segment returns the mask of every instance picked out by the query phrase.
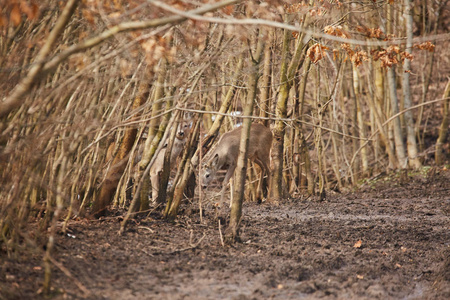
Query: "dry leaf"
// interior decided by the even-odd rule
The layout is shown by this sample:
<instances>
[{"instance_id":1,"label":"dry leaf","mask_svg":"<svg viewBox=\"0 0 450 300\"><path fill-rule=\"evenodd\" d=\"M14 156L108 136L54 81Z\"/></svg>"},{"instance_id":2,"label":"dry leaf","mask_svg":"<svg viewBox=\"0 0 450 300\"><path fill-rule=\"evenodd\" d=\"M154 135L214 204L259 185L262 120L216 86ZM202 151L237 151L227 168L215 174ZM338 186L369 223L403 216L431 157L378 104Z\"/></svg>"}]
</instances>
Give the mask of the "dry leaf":
<instances>
[{"instance_id":1,"label":"dry leaf","mask_svg":"<svg viewBox=\"0 0 450 300\"><path fill-rule=\"evenodd\" d=\"M234 5L227 5L229 6L224 6L226 7L222 8L223 13L225 13L227 15L231 15L234 11Z\"/></svg>"},{"instance_id":2,"label":"dry leaf","mask_svg":"<svg viewBox=\"0 0 450 300\"><path fill-rule=\"evenodd\" d=\"M364 279L364 276L362 275L358 275L357 273L356 277L359 279Z\"/></svg>"},{"instance_id":3,"label":"dry leaf","mask_svg":"<svg viewBox=\"0 0 450 300\"><path fill-rule=\"evenodd\" d=\"M7 17L1 14L0 15L0 27L6 26L8 24L8 20Z\"/></svg>"},{"instance_id":4,"label":"dry leaf","mask_svg":"<svg viewBox=\"0 0 450 300\"><path fill-rule=\"evenodd\" d=\"M435 45L433 44L429 41L419 44L413 46L421 50L427 50L431 52L433 52L435 48Z\"/></svg>"},{"instance_id":5,"label":"dry leaf","mask_svg":"<svg viewBox=\"0 0 450 300\"><path fill-rule=\"evenodd\" d=\"M21 11L26 14L28 19L30 20L34 20L37 19L39 11L39 10L38 6L34 3L29 4L25 1L21 1L20 4Z\"/></svg>"},{"instance_id":6,"label":"dry leaf","mask_svg":"<svg viewBox=\"0 0 450 300\"><path fill-rule=\"evenodd\" d=\"M317 43L313 45L308 49L307 54L309 57L311 61L311 62L316 63L324 57L324 50L328 50L328 47L320 45L320 44Z\"/></svg>"},{"instance_id":7,"label":"dry leaf","mask_svg":"<svg viewBox=\"0 0 450 300\"><path fill-rule=\"evenodd\" d=\"M21 14L20 9L18 4L14 5L11 11L10 15L10 19L13 23L16 27L17 26L21 23Z\"/></svg>"},{"instance_id":8,"label":"dry leaf","mask_svg":"<svg viewBox=\"0 0 450 300\"><path fill-rule=\"evenodd\" d=\"M362 245L362 240L358 240L354 245L353 247L356 248L360 248Z\"/></svg>"},{"instance_id":9,"label":"dry leaf","mask_svg":"<svg viewBox=\"0 0 450 300\"><path fill-rule=\"evenodd\" d=\"M329 26L325 26L324 31L327 34L343 38L350 38L350 36L347 32L343 30L342 26L333 26L327 25Z\"/></svg>"}]
</instances>

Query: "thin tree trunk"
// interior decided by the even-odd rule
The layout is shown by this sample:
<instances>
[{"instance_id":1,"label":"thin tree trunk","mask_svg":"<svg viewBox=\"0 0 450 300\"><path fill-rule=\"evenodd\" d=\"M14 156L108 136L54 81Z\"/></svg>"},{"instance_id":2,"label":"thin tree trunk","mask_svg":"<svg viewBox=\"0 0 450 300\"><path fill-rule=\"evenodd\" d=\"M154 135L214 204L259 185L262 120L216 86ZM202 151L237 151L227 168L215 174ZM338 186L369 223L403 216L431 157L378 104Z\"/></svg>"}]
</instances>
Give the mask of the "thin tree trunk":
<instances>
[{"instance_id":1,"label":"thin tree trunk","mask_svg":"<svg viewBox=\"0 0 450 300\"><path fill-rule=\"evenodd\" d=\"M438 138L436 142L436 146L435 159L436 165L441 165L445 162L445 157L443 147L447 137L449 128L449 117L450 95L450 80L449 80L445 89L444 95L443 96L444 100L443 105L442 122L439 130L439 134Z\"/></svg>"},{"instance_id":2,"label":"thin tree trunk","mask_svg":"<svg viewBox=\"0 0 450 300\"><path fill-rule=\"evenodd\" d=\"M357 68L354 63L352 63L353 79L353 87L355 98L356 111L357 121L358 133L360 140L360 147L364 145L365 142L364 139L367 135L366 131L366 127L364 123L362 108L360 89L360 80ZM362 147L360 152L361 154L361 163L363 175L367 175L368 173L369 164L368 162L367 147Z\"/></svg>"},{"instance_id":3,"label":"thin tree trunk","mask_svg":"<svg viewBox=\"0 0 450 300\"><path fill-rule=\"evenodd\" d=\"M304 186L304 179L306 179L308 188L306 189L310 195L314 194L314 187L315 185L310 166L311 164L309 154L309 150L306 141L304 137L302 124L300 121L299 128L299 140L300 162L300 166L298 171L300 180L299 181L299 186L302 187ZM305 99L306 84L310 70L311 62L310 58L306 56L304 63L304 74L301 79L299 86L299 116L300 120L303 120L303 113L304 109ZM306 177L302 175L302 168L305 171ZM300 167L302 163L304 163L304 167Z\"/></svg>"},{"instance_id":4,"label":"thin tree trunk","mask_svg":"<svg viewBox=\"0 0 450 300\"><path fill-rule=\"evenodd\" d=\"M287 101L292 83L291 82L301 62L301 57L303 45L302 38L298 36L294 54L288 67L289 46L291 39L291 33L288 29L284 31L282 54L280 76L280 87L276 107L276 116L281 119L287 117ZM273 132L272 161L273 165L270 188L270 201L277 201L285 196L284 194L285 188L283 182L283 165L285 130L285 122L277 119Z\"/></svg>"},{"instance_id":5,"label":"thin tree trunk","mask_svg":"<svg viewBox=\"0 0 450 300\"><path fill-rule=\"evenodd\" d=\"M137 132L137 128L131 128L126 130L122 141L119 147L118 153L114 159L111 167L101 187L99 196L94 200L92 208L92 214L96 217L103 216L107 207L112 201L114 194L117 189L117 186L126 166L128 156L135 142ZM139 108L145 101L145 92L143 97L142 93L136 97L133 103L132 110Z\"/></svg>"},{"instance_id":6,"label":"thin tree trunk","mask_svg":"<svg viewBox=\"0 0 450 300\"><path fill-rule=\"evenodd\" d=\"M170 221L174 221L177 216L179 207L184 196L186 189L191 182L193 178L194 167L191 163L191 159L194 151L197 147L199 138L201 120L199 117L194 123L194 129L190 139L186 146L182 160L180 163L176 176L174 180L174 185L168 194L166 207L164 213L164 217L170 220ZM202 104L202 108L204 108L204 104ZM194 184L195 182L195 176L194 178Z\"/></svg>"},{"instance_id":7,"label":"thin tree trunk","mask_svg":"<svg viewBox=\"0 0 450 300\"><path fill-rule=\"evenodd\" d=\"M368 104L372 113L373 113L374 119L378 129L381 141L384 145L389 159L389 164L391 168L398 168L398 162L388 137L388 133L383 125L383 124L386 119L382 112L383 102L384 96L384 92L383 73L379 62L371 62L374 67L373 73L374 79L374 97L368 97Z\"/></svg>"},{"instance_id":8,"label":"thin tree trunk","mask_svg":"<svg viewBox=\"0 0 450 300\"><path fill-rule=\"evenodd\" d=\"M407 164L404 142L403 141L403 135L401 129L400 118L396 117L393 121L394 140L396 153L400 168L406 168ZM388 85L390 93L391 113L392 115L396 115L399 111L398 101L396 89L395 75L393 67L387 69L387 73Z\"/></svg>"},{"instance_id":9,"label":"thin tree trunk","mask_svg":"<svg viewBox=\"0 0 450 300\"><path fill-rule=\"evenodd\" d=\"M405 121L407 140L407 148L409 163L410 166L417 169L421 167L421 163L418 157L418 150L416 141L412 111L408 109L412 106L411 102L410 75L411 61L407 58L405 58L403 66L404 71L403 76L403 91L405 115ZM412 48L413 28L412 5L413 5L411 0L405 0L406 8L405 7L406 30L406 47L405 51L411 54Z\"/></svg>"},{"instance_id":10,"label":"thin tree trunk","mask_svg":"<svg viewBox=\"0 0 450 300\"><path fill-rule=\"evenodd\" d=\"M229 237L233 242L239 239L239 229L242 212L242 205L244 198L245 182L247 170L247 153L250 135L250 131L252 120L246 117L243 121L240 141L239 152L235 174L235 186L231 204L231 211L229 227L227 229ZM263 37L259 35L255 53L252 57L252 69L249 76L249 81L247 97L243 110L243 116L251 116L253 113L253 108L256 97L259 73L259 67L261 55L263 51L264 45Z\"/></svg>"},{"instance_id":11,"label":"thin tree trunk","mask_svg":"<svg viewBox=\"0 0 450 300\"><path fill-rule=\"evenodd\" d=\"M273 30L269 30L269 32L267 32L267 36L268 40L265 44L264 55L263 72L262 77L260 81L261 85L260 101L259 101L261 109L260 110L260 117L267 117L269 113L271 105L270 104L270 96L271 74L272 52L272 43L274 34ZM263 120L263 125L268 126L269 120Z\"/></svg>"},{"instance_id":12,"label":"thin tree trunk","mask_svg":"<svg viewBox=\"0 0 450 300\"><path fill-rule=\"evenodd\" d=\"M177 120L172 128L165 152L162 171L159 177L158 195L152 195L153 201L157 204L163 204L166 199L167 195L167 188L169 180L171 170L170 166L171 162L170 160L173 149L173 145L176 138L178 127L180 123L180 119L182 118L181 114L178 111ZM141 195L141 199L143 198ZM142 209L142 204L141 207Z\"/></svg>"},{"instance_id":13,"label":"thin tree trunk","mask_svg":"<svg viewBox=\"0 0 450 300\"><path fill-rule=\"evenodd\" d=\"M60 164L58 161L58 171L56 191L56 208L52 217L52 223L50 229L50 235L48 240L45 254L44 259L44 267L45 265L44 278L43 289L45 296L50 294L52 272L51 271L51 256L53 251L54 245L54 241L57 230L56 225L59 220L60 215L63 209L63 192L64 178L66 174L67 157L63 149L61 153L62 158Z\"/></svg>"},{"instance_id":14,"label":"thin tree trunk","mask_svg":"<svg viewBox=\"0 0 450 300\"><path fill-rule=\"evenodd\" d=\"M419 102L419 104L425 103L426 98L428 94L429 87L434 65L435 51L433 51L430 53L426 52L426 57L424 65L424 70L421 74L422 78L422 96ZM424 151L424 138L425 132L421 128L424 110L425 106L421 106L418 111L417 118L415 124L415 130L418 141L420 151ZM438 25L441 19L442 13L442 8L445 7L447 0L443 1L440 1L440 8L436 10L437 14L433 30L431 36L437 35ZM425 25L425 19L428 12L426 5L427 1L422 2L424 6L423 19L423 34L426 35L428 34L427 29ZM434 43L433 39L431 42ZM425 69L428 68L428 70Z\"/></svg>"},{"instance_id":15,"label":"thin tree trunk","mask_svg":"<svg viewBox=\"0 0 450 300\"><path fill-rule=\"evenodd\" d=\"M160 66L157 80L155 84L154 94L152 97L152 111L151 118L149 125L149 130L146 142L144 148L143 156L139 164L139 169L144 170L150 161L159 142L159 140L154 140L160 123L160 117L155 117L161 113L162 102L161 100L164 96L164 81L166 77L168 63L166 59L162 59L160 62Z\"/></svg>"}]
</instances>

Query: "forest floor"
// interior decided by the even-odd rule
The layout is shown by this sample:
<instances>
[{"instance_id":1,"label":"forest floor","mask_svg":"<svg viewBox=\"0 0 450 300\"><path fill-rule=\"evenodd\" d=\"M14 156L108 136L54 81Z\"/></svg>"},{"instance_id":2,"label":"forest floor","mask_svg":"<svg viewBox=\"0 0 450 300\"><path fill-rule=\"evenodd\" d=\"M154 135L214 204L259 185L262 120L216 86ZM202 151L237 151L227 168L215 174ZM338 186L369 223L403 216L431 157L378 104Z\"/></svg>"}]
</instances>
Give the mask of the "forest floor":
<instances>
[{"instance_id":1,"label":"forest floor","mask_svg":"<svg viewBox=\"0 0 450 300\"><path fill-rule=\"evenodd\" d=\"M269 204L244 203L240 243L222 246L220 233L224 231L225 223L219 231L219 220L228 220L227 215L217 218L214 210L205 207L203 221L199 219L198 204L184 204L177 222L169 223L161 219L155 214L131 221L124 236L117 235L122 217L118 212L102 220L72 220L68 233L57 235L54 257L57 265L53 265L53 299L375 299L450 299L450 171L445 169L431 169L430 171L401 180L393 175L385 175L375 180L366 182L352 192L328 194L326 200L320 202L313 199L292 199L284 201L277 206ZM0 253L0 299L42 299L41 288L44 274L42 251L9 259L4 253Z\"/></svg>"}]
</instances>

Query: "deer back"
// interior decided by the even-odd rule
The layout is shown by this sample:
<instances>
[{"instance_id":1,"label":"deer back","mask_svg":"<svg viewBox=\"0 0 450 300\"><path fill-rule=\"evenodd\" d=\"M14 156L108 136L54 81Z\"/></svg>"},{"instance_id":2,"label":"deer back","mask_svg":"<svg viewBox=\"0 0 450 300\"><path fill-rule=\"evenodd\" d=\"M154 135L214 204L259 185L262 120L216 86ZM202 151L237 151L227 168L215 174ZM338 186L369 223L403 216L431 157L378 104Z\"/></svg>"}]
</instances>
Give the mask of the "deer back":
<instances>
[{"instance_id":1,"label":"deer back","mask_svg":"<svg viewBox=\"0 0 450 300\"><path fill-rule=\"evenodd\" d=\"M239 127L222 135L217 144L206 157L206 161L203 165L202 181L205 186L214 178L216 173L218 170L230 165L236 165L239 152L240 140L242 131L242 127ZM271 130L259 123L253 123L251 126L248 153L248 158L252 160L258 159L269 165L270 155L270 151L272 143L272 135Z\"/></svg>"}]
</instances>

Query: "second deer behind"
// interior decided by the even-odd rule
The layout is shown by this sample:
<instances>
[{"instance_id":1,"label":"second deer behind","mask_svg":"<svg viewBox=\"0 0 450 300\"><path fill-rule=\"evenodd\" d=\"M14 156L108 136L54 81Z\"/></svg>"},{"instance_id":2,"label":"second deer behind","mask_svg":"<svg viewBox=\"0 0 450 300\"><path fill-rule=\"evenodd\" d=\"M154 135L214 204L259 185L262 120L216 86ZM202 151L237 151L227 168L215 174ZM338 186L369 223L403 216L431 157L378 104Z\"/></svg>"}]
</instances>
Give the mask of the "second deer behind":
<instances>
[{"instance_id":1,"label":"second deer behind","mask_svg":"<svg viewBox=\"0 0 450 300\"><path fill-rule=\"evenodd\" d=\"M189 134L191 130L192 122L191 118L186 117L178 126L170 157L170 165L169 167L171 171L175 164L178 157L182 152L186 144ZM150 170L150 177L152 189L152 198L155 202L158 195L159 188L160 176L163 169L164 158L167 148L166 144L163 149L159 152Z\"/></svg>"}]
</instances>

